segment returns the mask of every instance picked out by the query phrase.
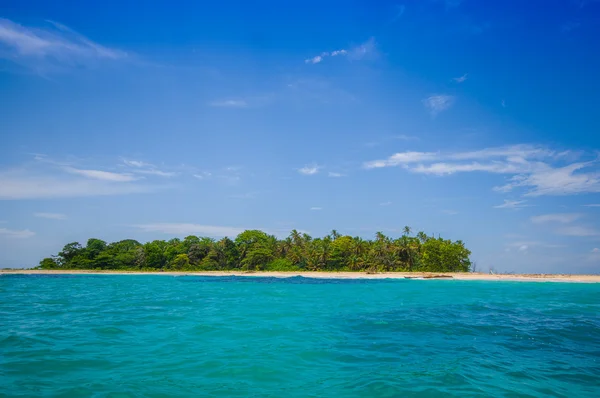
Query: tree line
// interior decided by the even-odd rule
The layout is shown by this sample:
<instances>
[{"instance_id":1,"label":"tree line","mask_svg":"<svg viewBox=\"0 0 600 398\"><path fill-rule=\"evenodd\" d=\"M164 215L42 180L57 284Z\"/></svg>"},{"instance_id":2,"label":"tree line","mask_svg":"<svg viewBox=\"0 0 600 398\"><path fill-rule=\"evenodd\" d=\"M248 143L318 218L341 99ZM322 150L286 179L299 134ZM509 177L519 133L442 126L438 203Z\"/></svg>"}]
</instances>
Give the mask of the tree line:
<instances>
[{"instance_id":1,"label":"tree line","mask_svg":"<svg viewBox=\"0 0 600 398\"><path fill-rule=\"evenodd\" d=\"M327 236L318 238L293 230L287 238L281 239L258 230L248 230L241 233L233 240L227 237L217 240L206 237L188 236L184 239L156 240L143 244L131 239L110 243L94 238L88 240L85 246L75 242L67 244L57 255L41 260L38 269L60 269L166 271L215 271L224 270L289 271L360 271L375 272L398 271L447 272L469 272L471 267L470 252L460 240L454 241L433 237L421 232L412 237L410 227L405 227L402 236L394 239L379 232L370 240L340 234L334 230Z\"/></svg>"}]
</instances>

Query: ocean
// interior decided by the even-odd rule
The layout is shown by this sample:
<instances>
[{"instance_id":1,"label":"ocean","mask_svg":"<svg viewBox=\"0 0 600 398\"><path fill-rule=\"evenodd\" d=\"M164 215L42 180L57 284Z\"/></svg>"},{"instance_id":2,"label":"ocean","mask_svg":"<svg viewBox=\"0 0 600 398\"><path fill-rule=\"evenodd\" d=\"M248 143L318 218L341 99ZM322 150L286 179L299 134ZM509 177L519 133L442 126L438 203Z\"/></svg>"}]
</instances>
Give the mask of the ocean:
<instances>
[{"instance_id":1,"label":"ocean","mask_svg":"<svg viewBox=\"0 0 600 398\"><path fill-rule=\"evenodd\" d=\"M0 397L476 397L600 397L600 284L533 282L497 282L445 280L354 280L301 278L108 275L0 275Z\"/></svg>"}]
</instances>

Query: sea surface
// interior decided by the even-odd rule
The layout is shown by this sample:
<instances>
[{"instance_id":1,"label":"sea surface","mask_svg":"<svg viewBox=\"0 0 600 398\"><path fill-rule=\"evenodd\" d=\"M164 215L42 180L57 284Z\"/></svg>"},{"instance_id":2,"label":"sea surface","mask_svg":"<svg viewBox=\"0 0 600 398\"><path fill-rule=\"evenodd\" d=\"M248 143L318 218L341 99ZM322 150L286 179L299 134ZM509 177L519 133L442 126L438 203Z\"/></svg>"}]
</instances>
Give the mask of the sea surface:
<instances>
[{"instance_id":1,"label":"sea surface","mask_svg":"<svg viewBox=\"0 0 600 398\"><path fill-rule=\"evenodd\" d=\"M600 284L434 280L356 280L295 278L106 275L0 275L0 397L460 397L600 397Z\"/></svg>"}]
</instances>

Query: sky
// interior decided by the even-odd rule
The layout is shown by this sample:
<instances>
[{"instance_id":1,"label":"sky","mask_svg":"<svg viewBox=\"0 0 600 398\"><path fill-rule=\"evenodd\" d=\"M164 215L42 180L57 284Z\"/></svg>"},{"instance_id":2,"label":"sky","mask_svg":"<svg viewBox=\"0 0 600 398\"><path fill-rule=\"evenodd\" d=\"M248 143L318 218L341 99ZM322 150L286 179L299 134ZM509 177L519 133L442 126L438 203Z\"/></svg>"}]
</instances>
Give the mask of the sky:
<instances>
[{"instance_id":1,"label":"sky","mask_svg":"<svg viewBox=\"0 0 600 398\"><path fill-rule=\"evenodd\" d=\"M69 243L94 237L109 241L131 238L142 242L191 235L231 238L244 229L260 229L284 238L293 228L320 237L335 229L344 234L372 238L378 230L397 238L405 227L465 243L479 272L600 273L600 50L600 0L483 0L179 2L156 1L142 6L134 0L92 2L5 0L0 5L0 267L31 267Z\"/></svg>"}]
</instances>

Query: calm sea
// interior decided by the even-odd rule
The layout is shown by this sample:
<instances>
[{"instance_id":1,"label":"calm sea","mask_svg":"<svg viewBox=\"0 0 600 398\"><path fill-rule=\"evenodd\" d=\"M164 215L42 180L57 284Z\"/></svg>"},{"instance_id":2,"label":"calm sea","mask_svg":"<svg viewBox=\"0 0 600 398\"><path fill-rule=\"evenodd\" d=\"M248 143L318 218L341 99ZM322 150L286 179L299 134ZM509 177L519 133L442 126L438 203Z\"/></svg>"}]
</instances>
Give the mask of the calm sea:
<instances>
[{"instance_id":1,"label":"calm sea","mask_svg":"<svg viewBox=\"0 0 600 398\"><path fill-rule=\"evenodd\" d=\"M600 284L392 280L328 280L303 278L277 279L273 278L73 275L1 275L0 280L0 396L113 397L455 397L483 396L514 397L600 397Z\"/></svg>"}]
</instances>

